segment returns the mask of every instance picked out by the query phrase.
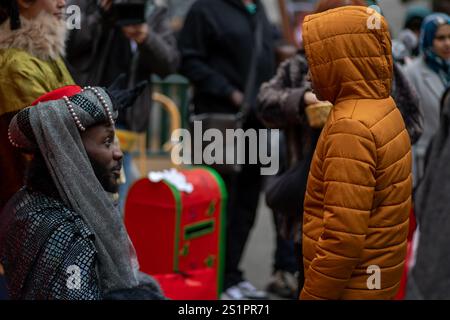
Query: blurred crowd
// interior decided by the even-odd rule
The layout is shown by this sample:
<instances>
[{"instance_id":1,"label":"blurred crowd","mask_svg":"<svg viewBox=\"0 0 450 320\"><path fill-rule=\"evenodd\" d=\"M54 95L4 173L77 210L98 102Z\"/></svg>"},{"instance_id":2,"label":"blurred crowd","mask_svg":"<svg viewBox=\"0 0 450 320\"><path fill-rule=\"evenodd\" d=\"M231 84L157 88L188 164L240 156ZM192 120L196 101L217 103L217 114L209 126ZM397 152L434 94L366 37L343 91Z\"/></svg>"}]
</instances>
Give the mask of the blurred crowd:
<instances>
[{"instance_id":1,"label":"blurred crowd","mask_svg":"<svg viewBox=\"0 0 450 320\"><path fill-rule=\"evenodd\" d=\"M276 176L262 177L259 164L245 164L240 171L219 171L228 191L224 285L222 299L267 299L270 293L289 299L395 299L400 291L406 299L450 299L449 241L450 220L446 218L450 208L450 170L446 169L450 156L448 130L450 122L449 82L450 78L450 1L435 1L432 8L409 5L402 30L392 39L382 11L380 31L360 27L374 12L366 9L377 1L353 0L319 0L303 27L303 47L279 54L286 42L277 26L272 25L260 0L196 0L190 7L180 30L174 30L165 7L148 0L128 15L115 0L1 0L0 9L0 210L0 273L11 299L65 298L70 299L138 298L163 299L162 294L151 278L139 278L122 218L127 193L132 183L139 178L132 153L119 149L113 135L115 129L143 133L150 127L153 85L149 79L179 73L188 79L192 88L189 116L245 113L241 129L280 129L280 169ZM239 267L257 215L259 198L263 194L272 214L277 237L272 276L265 288L256 288ZM81 261L89 280L77 296L61 288L65 271L59 266ZM102 134L88 130L108 122L114 129L108 145L109 154L90 145ZM379 265L382 272L381 289L376 293L365 287L366 264ZM67 30L62 11L74 4L81 9L80 29ZM70 125L61 113L40 111L39 107L45 100L68 105ZM311 106L327 111L322 124L311 124ZM123 162L124 176L117 186L107 181L105 169L116 175ZM70 87L78 96L62 95L46 96L62 87ZM119 194L118 201L100 194L102 189ZM105 220L117 227L105 228Z\"/></svg>"}]
</instances>

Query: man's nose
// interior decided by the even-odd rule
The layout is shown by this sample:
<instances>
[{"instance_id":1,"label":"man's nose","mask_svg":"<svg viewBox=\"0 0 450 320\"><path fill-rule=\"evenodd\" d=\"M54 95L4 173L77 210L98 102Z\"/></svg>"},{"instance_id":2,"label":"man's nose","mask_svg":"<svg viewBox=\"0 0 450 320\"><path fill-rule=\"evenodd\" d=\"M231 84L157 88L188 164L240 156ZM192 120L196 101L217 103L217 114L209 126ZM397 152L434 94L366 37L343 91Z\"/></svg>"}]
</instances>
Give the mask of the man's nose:
<instances>
[{"instance_id":1,"label":"man's nose","mask_svg":"<svg viewBox=\"0 0 450 320\"><path fill-rule=\"evenodd\" d=\"M113 155L114 160L121 160L123 157L123 153L120 147L120 144L117 140L114 142Z\"/></svg>"},{"instance_id":2,"label":"man's nose","mask_svg":"<svg viewBox=\"0 0 450 320\"><path fill-rule=\"evenodd\" d=\"M58 0L57 4L58 8L64 8L66 5L66 0Z\"/></svg>"},{"instance_id":3,"label":"man's nose","mask_svg":"<svg viewBox=\"0 0 450 320\"><path fill-rule=\"evenodd\" d=\"M120 148L115 148L114 153L113 155L115 160L121 160L123 157L123 153Z\"/></svg>"}]
</instances>

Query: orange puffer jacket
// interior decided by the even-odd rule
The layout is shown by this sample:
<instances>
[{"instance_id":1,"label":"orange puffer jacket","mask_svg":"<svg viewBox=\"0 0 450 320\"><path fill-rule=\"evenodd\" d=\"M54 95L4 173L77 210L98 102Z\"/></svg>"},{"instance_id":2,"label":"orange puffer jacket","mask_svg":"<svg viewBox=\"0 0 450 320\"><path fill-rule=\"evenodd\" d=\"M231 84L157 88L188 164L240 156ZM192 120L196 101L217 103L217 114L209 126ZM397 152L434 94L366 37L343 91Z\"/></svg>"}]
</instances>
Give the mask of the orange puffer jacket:
<instances>
[{"instance_id":1,"label":"orange puffer jacket","mask_svg":"<svg viewBox=\"0 0 450 320\"><path fill-rule=\"evenodd\" d=\"M392 299L398 291L406 255L408 227L412 188L411 165L411 143L401 115L390 95L392 74L391 42L387 24L379 14L370 15L365 7L348 6L309 16L305 19L303 39L310 67L313 86L320 99L331 101L334 105L317 145L310 171L305 199L303 225L303 251L305 270L305 284L301 293L300 299Z\"/></svg>"}]
</instances>

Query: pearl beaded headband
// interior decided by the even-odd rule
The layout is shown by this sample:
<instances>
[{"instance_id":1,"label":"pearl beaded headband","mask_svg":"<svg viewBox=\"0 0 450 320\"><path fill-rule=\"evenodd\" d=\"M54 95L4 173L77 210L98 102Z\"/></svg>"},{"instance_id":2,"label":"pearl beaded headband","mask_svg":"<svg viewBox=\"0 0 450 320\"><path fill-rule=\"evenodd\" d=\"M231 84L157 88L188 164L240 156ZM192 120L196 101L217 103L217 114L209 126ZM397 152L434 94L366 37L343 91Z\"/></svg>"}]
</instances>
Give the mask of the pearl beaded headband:
<instances>
[{"instance_id":1,"label":"pearl beaded headband","mask_svg":"<svg viewBox=\"0 0 450 320\"><path fill-rule=\"evenodd\" d=\"M91 90L96 96L102 105L108 117L109 121L111 125L114 125L114 120L112 114L108 105L106 101L102 95L101 95L97 89L90 86L86 86L81 92L88 91L86 90ZM73 106L71 102L66 95L63 98L76 124L80 131L85 131L86 129L81 123L80 119L79 119L74 110Z\"/></svg>"},{"instance_id":2,"label":"pearl beaded headband","mask_svg":"<svg viewBox=\"0 0 450 320\"><path fill-rule=\"evenodd\" d=\"M101 104L104 109L107 116L110 124L113 125L115 124L111 110L107 103L105 99L100 93L97 88L92 87L88 86L81 90L81 92L89 90L93 92ZM86 129L82 124L80 119L76 113L74 107L72 103L67 96L63 96L62 100L63 99L78 129L83 133ZM8 128L8 137L10 144L16 148L23 148L13 140L10 128Z\"/></svg>"}]
</instances>

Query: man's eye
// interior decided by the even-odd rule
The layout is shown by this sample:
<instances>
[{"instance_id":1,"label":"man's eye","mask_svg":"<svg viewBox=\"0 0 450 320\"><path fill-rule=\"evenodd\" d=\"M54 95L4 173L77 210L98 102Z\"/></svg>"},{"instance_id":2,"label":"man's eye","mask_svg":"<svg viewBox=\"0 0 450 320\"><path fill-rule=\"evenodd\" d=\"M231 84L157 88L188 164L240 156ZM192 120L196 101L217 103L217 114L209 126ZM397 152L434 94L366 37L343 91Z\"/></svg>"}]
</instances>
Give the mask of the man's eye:
<instances>
[{"instance_id":1,"label":"man's eye","mask_svg":"<svg viewBox=\"0 0 450 320\"><path fill-rule=\"evenodd\" d=\"M111 146L112 142L111 138L107 138L104 143L105 143L106 146L109 147Z\"/></svg>"}]
</instances>

